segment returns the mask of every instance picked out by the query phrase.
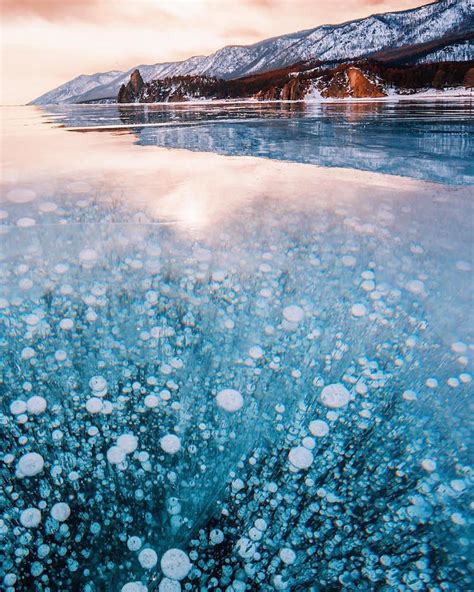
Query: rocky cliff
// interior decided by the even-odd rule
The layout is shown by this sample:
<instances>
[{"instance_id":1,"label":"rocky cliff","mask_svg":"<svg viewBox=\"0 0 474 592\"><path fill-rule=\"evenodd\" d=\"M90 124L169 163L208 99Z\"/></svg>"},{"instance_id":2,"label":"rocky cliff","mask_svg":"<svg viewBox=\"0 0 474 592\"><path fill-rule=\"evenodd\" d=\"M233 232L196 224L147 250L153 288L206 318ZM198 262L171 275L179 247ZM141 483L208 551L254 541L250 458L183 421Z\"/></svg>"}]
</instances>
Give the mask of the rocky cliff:
<instances>
[{"instance_id":1,"label":"rocky cliff","mask_svg":"<svg viewBox=\"0 0 474 592\"><path fill-rule=\"evenodd\" d=\"M205 76L179 76L144 83L138 70L133 72L129 82L121 88L117 99L119 103L151 102L172 102L202 99L231 99L254 98L260 100L303 100L309 98L337 99L354 98L379 98L392 94L412 94L417 92L450 88L473 88L474 66L472 62L458 63L424 64L396 67L373 61L363 61L337 65L331 68L326 68L319 66L296 65L292 67L230 81Z\"/></svg>"},{"instance_id":2,"label":"rocky cliff","mask_svg":"<svg viewBox=\"0 0 474 592\"><path fill-rule=\"evenodd\" d=\"M118 94L118 99L117 99L119 103L130 103L138 101L145 86L143 79L138 69L136 69L131 73L130 79L126 85L124 83L121 87Z\"/></svg>"},{"instance_id":3,"label":"rocky cliff","mask_svg":"<svg viewBox=\"0 0 474 592\"><path fill-rule=\"evenodd\" d=\"M134 103L138 102L142 103L161 102L179 102L202 98L209 99L226 98L226 83L222 80L213 77L195 76L176 76L144 83L138 70L131 75L135 77L132 82L132 77L126 85L122 85L117 98L117 103Z\"/></svg>"}]
</instances>

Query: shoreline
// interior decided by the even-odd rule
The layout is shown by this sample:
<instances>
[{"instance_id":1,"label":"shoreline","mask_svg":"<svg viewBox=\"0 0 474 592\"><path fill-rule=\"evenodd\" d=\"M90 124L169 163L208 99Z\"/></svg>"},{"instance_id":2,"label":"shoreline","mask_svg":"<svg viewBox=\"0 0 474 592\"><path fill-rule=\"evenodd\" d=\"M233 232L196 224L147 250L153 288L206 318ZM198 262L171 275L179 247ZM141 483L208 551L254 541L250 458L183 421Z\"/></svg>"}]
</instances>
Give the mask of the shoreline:
<instances>
[{"instance_id":1,"label":"shoreline","mask_svg":"<svg viewBox=\"0 0 474 592\"><path fill-rule=\"evenodd\" d=\"M454 89L439 92L423 91L409 95L396 94L388 95L384 97L366 97L356 98L352 97L344 98L327 98L319 97L294 100L284 100L280 99L270 100L260 100L255 98L217 99L209 99L205 98L185 101L162 102L146 102L118 103L119 102L67 103L33 104L19 105L17 106L34 107L63 106L89 106L87 107L110 105L135 106L166 105L166 106L183 105L216 105L249 104L255 105L266 104L324 104L333 103L342 104L347 103L351 104L356 103L385 103L407 101L449 101L474 100L474 89L468 92L465 88L463 92ZM11 107L16 105L0 105L3 107Z\"/></svg>"}]
</instances>

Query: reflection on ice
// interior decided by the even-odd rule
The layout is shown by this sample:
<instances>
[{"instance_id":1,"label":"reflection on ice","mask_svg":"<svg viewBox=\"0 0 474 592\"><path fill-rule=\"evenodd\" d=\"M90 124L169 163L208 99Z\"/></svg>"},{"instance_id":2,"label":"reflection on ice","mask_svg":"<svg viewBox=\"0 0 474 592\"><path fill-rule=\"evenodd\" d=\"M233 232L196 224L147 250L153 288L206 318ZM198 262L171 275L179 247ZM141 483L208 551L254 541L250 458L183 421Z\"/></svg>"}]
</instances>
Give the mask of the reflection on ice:
<instances>
[{"instance_id":1,"label":"reflection on ice","mask_svg":"<svg viewBox=\"0 0 474 592\"><path fill-rule=\"evenodd\" d=\"M301 103L241 104L225 105L110 105L106 107L47 107L51 118L77 130L127 128L138 136L138 144L212 152L228 155L245 155L334 167L346 167L454 184L474 183L473 155L472 102L467 99L451 103L443 101L427 102L378 102L305 104Z\"/></svg>"},{"instance_id":2,"label":"reflection on ice","mask_svg":"<svg viewBox=\"0 0 474 592\"><path fill-rule=\"evenodd\" d=\"M40 138L45 144L65 135L55 171L46 161L21 179L13 163L9 169L1 210L0 299L4 508L0 529L5 556L1 576L6 590L161 591L223 590L234 592L261 590L468 590L471 586L472 462L469 411L474 345L470 296L472 261L471 207L469 190L351 171L351 185L339 170L325 171L307 165L132 147L128 136L80 135L54 130ZM75 146L84 159L73 162L68 176L66 163Z\"/></svg>"}]
</instances>

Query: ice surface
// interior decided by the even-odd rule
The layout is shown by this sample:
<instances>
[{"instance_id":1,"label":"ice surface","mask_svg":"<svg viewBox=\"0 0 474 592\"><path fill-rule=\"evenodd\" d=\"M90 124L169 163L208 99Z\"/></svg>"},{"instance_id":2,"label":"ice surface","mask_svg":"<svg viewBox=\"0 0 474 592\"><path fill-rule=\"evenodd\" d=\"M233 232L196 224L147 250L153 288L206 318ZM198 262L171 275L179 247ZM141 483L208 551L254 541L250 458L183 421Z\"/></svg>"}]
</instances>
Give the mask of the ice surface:
<instances>
[{"instance_id":1,"label":"ice surface","mask_svg":"<svg viewBox=\"0 0 474 592\"><path fill-rule=\"evenodd\" d=\"M0 367L2 375L2 574L3 586L22 590L147 591L207 590L337 590L466 590L471 588L472 436L469 414L472 390L472 199L470 189L350 171L325 171L309 165L166 150L133 145L132 134L77 134L44 125L26 143L59 142L51 166L44 165L45 152L36 151L27 171L6 167L2 225ZM7 197L19 186L35 194L29 202ZM28 215L36 220L35 226L18 227L16 221ZM16 130L24 152L26 126ZM364 307L364 315L353 315L354 307Z\"/></svg>"},{"instance_id":2,"label":"ice surface","mask_svg":"<svg viewBox=\"0 0 474 592\"><path fill-rule=\"evenodd\" d=\"M400 101L373 102L367 99L352 103L249 103L213 105L148 105L124 106L118 105L98 106L51 106L46 109L52 120L84 131L93 127L114 130L127 126L135 134L139 144L212 152L235 156L254 156L334 167L346 167L454 184L474 183L472 116L472 98L446 100L433 98L422 101L408 98Z\"/></svg>"}]
</instances>

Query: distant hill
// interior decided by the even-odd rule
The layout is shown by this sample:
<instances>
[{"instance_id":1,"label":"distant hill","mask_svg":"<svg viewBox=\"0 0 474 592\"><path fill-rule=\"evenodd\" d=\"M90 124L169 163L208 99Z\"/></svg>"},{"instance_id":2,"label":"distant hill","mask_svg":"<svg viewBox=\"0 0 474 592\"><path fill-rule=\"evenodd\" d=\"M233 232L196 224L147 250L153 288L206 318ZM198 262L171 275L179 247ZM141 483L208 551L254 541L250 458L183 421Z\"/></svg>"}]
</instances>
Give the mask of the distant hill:
<instances>
[{"instance_id":1,"label":"distant hill","mask_svg":"<svg viewBox=\"0 0 474 592\"><path fill-rule=\"evenodd\" d=\"M317 64L321 66L332 67L343 62L373 58L380 62L407 64L447 62L463 62L474 60L474 13L471 0L441 0L415 9L375 15L337 25L326 25L265 40L249 46L231 46L225 47L208 56L196 56L183 61L137 66L125 72L107 72L88 76L82 75L35 99L31 104L70 103L92 102L108 100L115 101L122 85L127 85L133 71L138 69L145 82L188 76L196 76L219 79L228 81L291 67L295 64Z\"/></svg>"},{"instance_id":2,"label":"distant hill","mask_svg":"<svg viewBox=\"0 0 474 592\"><path fill-rule=\"evenodd\" d=\"M212 77L194 76L178 76L148 82L144 82L138 69L134 71L128 84L121 87L118 96L118 103L138 103L179 102L200 99L238 99L283 100L366 98L380 98L388 96L413 95L417 93L430 91L435 92L450 89L469 90L474 86L474 62L448 62L394 66L371 60L360 60L329 67L320 66L304 68L303 64L233 80L225 80Z\"/></svg>"}]
</instances>

